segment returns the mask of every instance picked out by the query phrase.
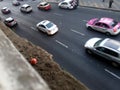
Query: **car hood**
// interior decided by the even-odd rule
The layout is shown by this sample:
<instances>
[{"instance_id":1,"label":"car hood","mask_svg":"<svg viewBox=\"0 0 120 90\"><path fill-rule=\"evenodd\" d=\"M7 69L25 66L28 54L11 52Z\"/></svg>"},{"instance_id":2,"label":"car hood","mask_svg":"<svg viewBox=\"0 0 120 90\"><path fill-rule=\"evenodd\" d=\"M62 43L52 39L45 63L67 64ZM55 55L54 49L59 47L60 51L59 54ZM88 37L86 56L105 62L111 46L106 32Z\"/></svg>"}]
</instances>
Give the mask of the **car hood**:
<instances>
[{"instance_id":1,"label":"car hood","mask_svg":"<svg viewBox=\"0 0 120 90\"><path fill-rule=\"evenodd\" d=\"M97 19L98 21L98 18L94 18L92 19L91 19L86 23L92 25Z\"/></svg>"},{"instance_id":2,"label":"car hood","mask_svg":"<svg viewBox=\"0 0 120 90\"><path fill-rule=\"evenodd\" d=\"M92 38L88 40L85 44L85 47L90 48L94 47L94 44L98 41L102 39L100 38L94 37L96 38Z\"/></svg>"}]
</instances>

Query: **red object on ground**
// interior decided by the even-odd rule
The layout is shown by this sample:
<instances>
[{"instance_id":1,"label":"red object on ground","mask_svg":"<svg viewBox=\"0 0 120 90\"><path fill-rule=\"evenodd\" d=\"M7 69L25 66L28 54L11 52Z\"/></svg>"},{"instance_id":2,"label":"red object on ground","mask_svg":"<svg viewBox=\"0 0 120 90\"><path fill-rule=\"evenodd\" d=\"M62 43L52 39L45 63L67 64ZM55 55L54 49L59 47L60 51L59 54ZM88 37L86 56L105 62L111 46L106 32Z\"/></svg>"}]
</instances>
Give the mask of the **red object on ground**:
<instances>
[{"instance_id":1,"label":"red object on ground","mask_svg":"<svg viewBox=\"0 0 120 90\"><path fill-rule=\"evenodd\" d=\"M31 64L33 65L37 64L38 60L36 58L32 58L30 61Z\"/></svg>"}]
</instances>

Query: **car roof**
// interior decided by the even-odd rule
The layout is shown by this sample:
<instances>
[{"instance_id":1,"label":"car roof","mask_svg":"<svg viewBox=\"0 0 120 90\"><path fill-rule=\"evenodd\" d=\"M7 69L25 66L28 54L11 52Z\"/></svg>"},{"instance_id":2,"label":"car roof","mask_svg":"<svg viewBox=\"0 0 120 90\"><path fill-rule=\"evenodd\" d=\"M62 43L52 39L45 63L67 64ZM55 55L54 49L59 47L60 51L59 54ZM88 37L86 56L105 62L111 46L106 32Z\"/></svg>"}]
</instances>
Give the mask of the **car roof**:
<instances>
[{"instance_id":1,"label":"car roof","mask_svg":"<svg viewBox=\"0 0 120 90\"><path fill-rule=\"evenodd\" d=\"M27 7L31 5L25 4L23 4L22 7Z\"/></svg>"},{"instance_id":2,"label":"car roof","mask_svg":"<svg viewBox=\"0 0 120 90\"><path fill-rule=\"evenodd\" d=\"M113 50L120 52L120 42L109 38L105 38L107 39L104 39L100 45L101 46L108 47L106 48L111 48Z\"/></svg>"},{"instance_id":3,"label":"car roof","mask_svg":"<svg viewBox=\"0 0 120 90\"><path fill-rule=\"evenodd\" d=\"M40 24L45 25L49 23L52 23L48 20L44 20L40 22Z\"/></svg>"},{"instance_id":4,"label":"car roof","mask_svg":"<svg viewBox=\"0 0 120 90\"><path fill-rule=\"evenodd\" d=\"M114 21L113 20L112 18L108 18L104 17L100 19L99 22L109 24Z\"/></svg>"},{"instance_id":5,"label":"car roof","mask_svg":"<svg viewBox=\"0 0 120 90\"><path fill-rule=\"evenodd\" d=\"M44 2L40 2L41 5L43 5L47 3L48 2L42 1Z\"/></svg>"},{"instance_id":6,"label":"car roof","mask_svg":"<svg viewBox=\"0 0 120 90\"><path fill-rule=\"evenodd\" d=\"M7 7L3 7L2 9L9 9Z\"/></svg>"},{"instance_id":7,"label":"car roof","mask_svg":"<svg viewBox=\"0 0 120 90\"><path fill-rule=\"evenodd\" d=\"M11 17L5 19L6 21L10 21L14 19Z\"/></svg>"}]
</instances>

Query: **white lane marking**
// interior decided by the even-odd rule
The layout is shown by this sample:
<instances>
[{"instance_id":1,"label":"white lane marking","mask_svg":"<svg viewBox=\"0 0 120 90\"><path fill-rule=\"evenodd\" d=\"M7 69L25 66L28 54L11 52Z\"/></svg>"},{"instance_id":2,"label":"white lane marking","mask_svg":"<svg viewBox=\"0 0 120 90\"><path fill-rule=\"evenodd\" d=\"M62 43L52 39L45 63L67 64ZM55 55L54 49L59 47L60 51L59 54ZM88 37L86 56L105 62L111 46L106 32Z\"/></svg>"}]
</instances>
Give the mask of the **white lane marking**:
<instances>
[{"instance_id":1,"label":"white lane marking","mask_svg":"<svg viewBox=\"0 0 120 90\"><path fill-rule=\"evenodd\" d=\"M65 47L66 48L68 48L68 46L57 40L55 40L57 43Z\"/></svg>"},{"instance_id":2,"label":"white lane marking","mask_svg":"<svg viewBox=\"0 0 120 90\"><path fill-rule=\"evenodd\" d=\"M86 35L82 33L72 29L70 30L72 31L83 36Z\"/></svg>"},{"instance_id":3,"label":"white lane marking","mask_svg":"<svg viewBox=\"0 0 120 90\"><path fill-rule=\"evenodd\" d=\"M88 20L83 20L84 22L88 22Z\"/></svg>"},{"instance_id":4,"label":"white lane marking","mask_svg":"<svg viewBox=\"0 0 120 90\"><path fill-rule=\"evenodd\" d=\"M64 16L62 14L56 13L52 13L59 16Z\"/></svg>"},{"instance_id":5,"label":"white lane marking","mask_svg":"<svg viewBox=\"0 0 120 90\"><path fill-rule=\"evenodd\" d=\"M107 69L104 69L105 71L112 75L118 79L120 79L120 77Z\"/></svg>"},{"instance_id":6,"label":"white lane marking","mask_svg":"<svg viewBox=\"0 0 120 90\"><path fill-rule=\"evenodd\" d=\"M39 31L34 27L30 27L32 30L37 31Z\"/></svg>"}]
</instances>

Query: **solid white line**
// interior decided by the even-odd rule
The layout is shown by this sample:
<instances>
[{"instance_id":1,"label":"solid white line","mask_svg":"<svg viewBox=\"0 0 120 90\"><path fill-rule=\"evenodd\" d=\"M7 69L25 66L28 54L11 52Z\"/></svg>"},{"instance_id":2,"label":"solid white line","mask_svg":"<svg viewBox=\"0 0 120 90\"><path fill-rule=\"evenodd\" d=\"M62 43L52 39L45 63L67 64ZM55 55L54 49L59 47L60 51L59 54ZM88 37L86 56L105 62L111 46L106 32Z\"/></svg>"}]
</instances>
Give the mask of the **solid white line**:
<instances>
[{"instance_id":1,"label":"solid white line","mask_svg":"<svg viewBox=\"0 0 120 90\"><path fill-rule=\"evenodd\" d=\"M82 33L72 29L70 30L72 31L83 36L86 35Z\"/></svg>"},{"instance_id":2,"label":"solid white line","mask_svg":"<svg viewBox=\"0 0 120 90\"><path fill-rule=\"evenodd\" d=\"M68 48L68 46L57 40L55 40L55 41L66 48Z\"/></svg>"},{"instance_id":3,"label":"solid white line","mask_svg":"<svg viewBox=\"0 0 120 90\"><path fill-rule=\"evenodd\" d=\"M120 77L107 69L104 70L118 79L120 79Z\"/></svg>"}]
</instances>

